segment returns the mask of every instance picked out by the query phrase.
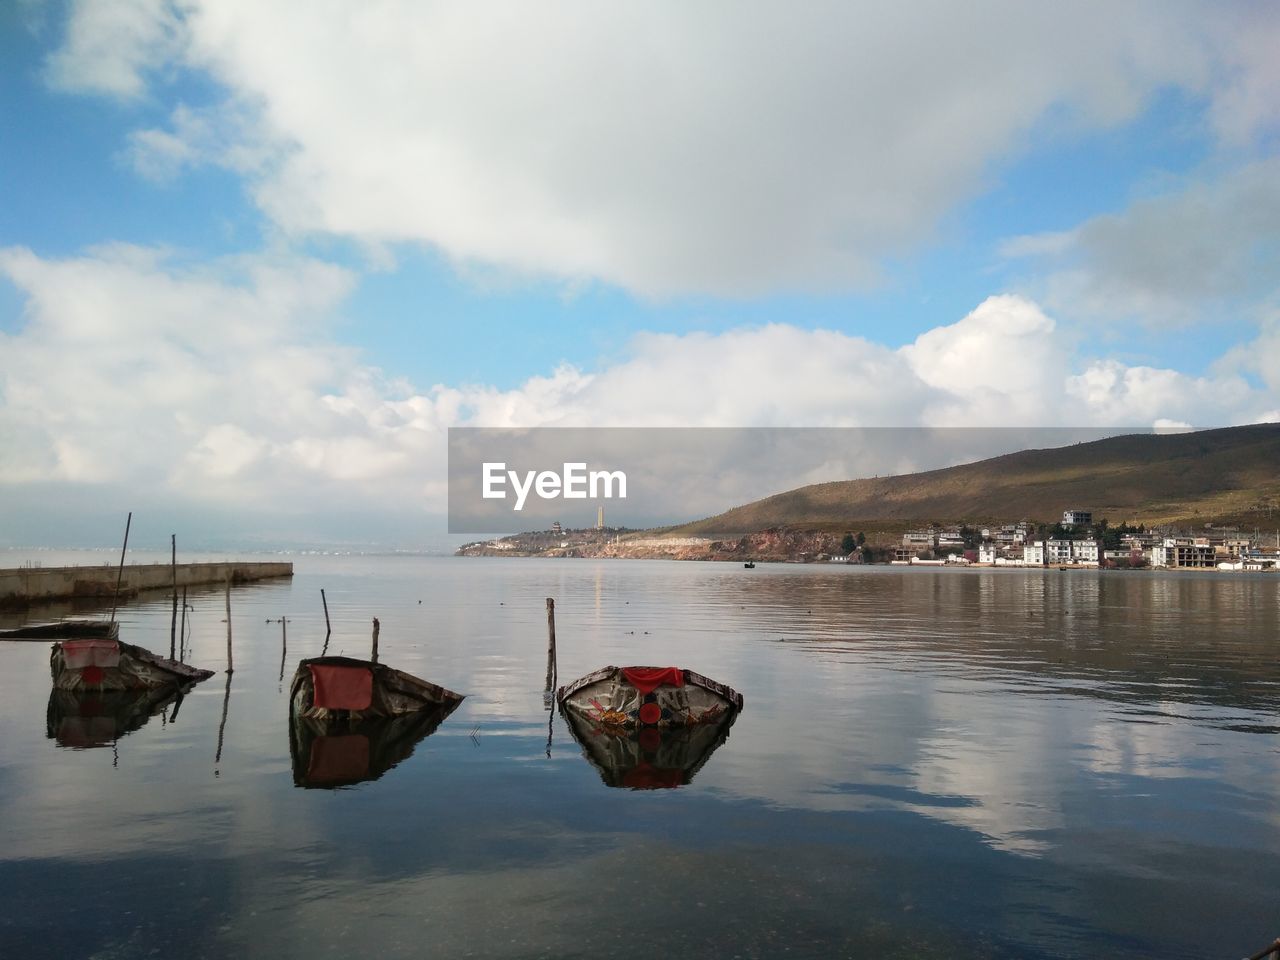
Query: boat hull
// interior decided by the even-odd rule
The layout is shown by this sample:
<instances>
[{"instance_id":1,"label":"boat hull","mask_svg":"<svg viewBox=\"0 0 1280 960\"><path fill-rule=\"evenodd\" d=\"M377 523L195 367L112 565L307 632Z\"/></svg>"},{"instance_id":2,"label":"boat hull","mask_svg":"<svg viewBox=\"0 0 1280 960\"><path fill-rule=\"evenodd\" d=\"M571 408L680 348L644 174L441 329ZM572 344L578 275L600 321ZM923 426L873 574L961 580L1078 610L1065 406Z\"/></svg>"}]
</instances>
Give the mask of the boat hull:
<instances>
[{"instance_id":1,"label":"boat hull","mask_svg":"<svg viewBox=\"0 0 1280 960\"><path fill-rule=\"evenodd\" d=\"M88 620L65 620L46 623L25 624L21 627L0 630L0 640L25 641L51 641L73 639L118 639L119 623L114 621Z\"/></svg>"},{"instance_id":2,"label":"boat hull","mask_svg":"<svg viewBox=\"0 0 1280 960\"><path fill-rule=\"evenodd\" d=\"M356 719L371 717L392 717L445 707L450 711L465 699L462 695L381 664L341 656L329 656L301 660L291 682L290 701L292 715L315 720Z\"/></svg>"},{"instance_id":3,"label":"boat hull","mask_svg":"<svg viewBox=\"0 0 1280 960\"><path fill-rule=\"evenodd\" d=\"M158 656L142 648L116 640L100 639L78 639L54 643L49 660L54 689L76 692L97 691L126 691L180 687L208 679L214 673Z\"/></svg>"},{"instance_id":4,"label":"boat hull","mask_svg":"<svg viewBox=\"0 0 1280 960\"><path fill-rule=\"evenodd\" d=\"M742 709L743 697L731 688L691 671L674 668L626 667L608 666L557 690L557 700L564 711L584 718L591 723L620 728L644 727L669 728L714 723ZM664 681L655 684L652 678L663 675Z\"/></svg>"}]
</instances>

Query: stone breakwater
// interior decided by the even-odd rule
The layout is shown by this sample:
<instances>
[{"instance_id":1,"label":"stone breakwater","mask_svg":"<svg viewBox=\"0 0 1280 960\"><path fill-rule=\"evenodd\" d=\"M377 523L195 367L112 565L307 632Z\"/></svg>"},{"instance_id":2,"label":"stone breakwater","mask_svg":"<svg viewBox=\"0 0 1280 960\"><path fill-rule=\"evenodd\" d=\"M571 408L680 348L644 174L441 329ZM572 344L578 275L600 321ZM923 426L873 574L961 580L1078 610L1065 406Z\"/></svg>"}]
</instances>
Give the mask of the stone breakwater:
<instances>
[{"instance_id":1,"label":"stone breakwater","mask_svg":"<svg viewBox=\"0 0 1280 960\"><path fill-rule=\"evenodd\" d=\"M0 569L0 609L19 609L37 603L72 599L114 596L119 568L113 565ZM266 562L227 562L181 563L176 566L177 587L226 583L228 577L236 584L281 577L292 577L293 563L270 561ZM173 588L175 568L168 563L125 565L119 591L122 598L134 596L145 590L168 590Z\"/></svg>"}]
</instances>

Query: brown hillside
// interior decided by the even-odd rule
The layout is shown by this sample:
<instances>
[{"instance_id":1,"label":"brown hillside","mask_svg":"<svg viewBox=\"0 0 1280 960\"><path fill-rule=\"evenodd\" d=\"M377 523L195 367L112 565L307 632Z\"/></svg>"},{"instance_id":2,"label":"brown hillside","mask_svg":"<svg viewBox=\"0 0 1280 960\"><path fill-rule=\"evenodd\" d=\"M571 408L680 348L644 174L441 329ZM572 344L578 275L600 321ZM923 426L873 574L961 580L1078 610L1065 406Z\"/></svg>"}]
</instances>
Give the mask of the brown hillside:
<instances>
[{"instance_id":1,"label":"brown hillside","mask_svg":"<svg viewBox=\"0 0 1280 960\"><path fill-rule=\"evenodd\" d=\"M1175 434L1122 436L1060 448L1024 451L970 464L915 474L817 484L781 493L672 530L672 536L728 536L780 526L820 529L891 529L925 521L1058 520L1066 507L1090 510L1098 517L1151 524L1233 523L1269 528L1280 522L1280 423Z\"/></svg>"}]
</instances>

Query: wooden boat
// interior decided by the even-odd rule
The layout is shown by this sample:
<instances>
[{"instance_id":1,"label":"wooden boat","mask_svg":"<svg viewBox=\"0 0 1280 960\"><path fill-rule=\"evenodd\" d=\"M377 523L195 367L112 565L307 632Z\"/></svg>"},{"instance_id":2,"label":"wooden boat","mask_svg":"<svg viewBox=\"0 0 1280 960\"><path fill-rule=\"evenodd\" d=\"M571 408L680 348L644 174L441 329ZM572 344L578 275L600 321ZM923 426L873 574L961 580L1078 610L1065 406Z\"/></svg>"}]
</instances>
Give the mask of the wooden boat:
<instances>
[{"instance_id":1,"label":"wooden boat","mask_svg":"<svg viewBox=\"0 0 1280 960\"><path fill-rule=\"evenodd\" d=\"M113 639L73 639L53 644L50 662L53 685L58 690L87 691L132 690L183 686L200 682L212 676L213 672L161 657L142 648Z\"/></svg>"},{"instance_id":2,"label":"wooden boat","mask_svg":"<svg viewBox=\"0 0 1280 960\"><path fill-rule=\"evenodd\" d=\"M411 756L418 743L432 734L457 705L457 701L391 717L339 718L324 720L304 717L292 712L290 720L290 750L294 784L304 788L334 789L380 778L386 772Z\"/></svg>"},{"instance_id":3,"label":"wooden boat","mask_svg":"<svg viewBox=\"0 0 1280 960\"><path fill-rule=\"evenodd\" d=\"M184 695L194 684L181 686L169 685L163 687L134 690L94 691L74 691L56 688L51 691L47 711L47 736L61 747L80 749L110 746L124 736L142 727L154 716L173 705L175 718Z\"/></svg>"},{"instance_id":4,"label":"wooden boat","mask_svg":"<svg viewBox=\"0 0 1280 960\"><path fill-rule=\"evenodd\" d=\"M641 727L680 727L714 722L743 708L743 697L731 688L689 670L673 667L623 667L607 666L557 690L557 699L563 711L581 716L593 723L622 728Z\"/></svg>"},{"instance_id":5,"label":"wooden boat","mask_svg":"<svg viewBox=\"0 0 1280 960\"><path fill-rule=\"evenodd\" d=\"M463 696L405 673L375 662L339 656L325 656L301 660L291 682L290 701L292 715L319 720L346 718L390 717L447 706L451 711L463 700Z\"/></svg>"},{"instance_id":6,"label":"wooden boat","mask_svg":"<svg viewBox=\"0 0 1280 960\"><path fill-rule=\"evenodd\" d=\"M743 564L744 568L749 569L754 569L756 565L753 561L748 561Z\"/></svg>"},{"instance_id":7,"label":"wooden boat","mask_svg":"<svg viewBox=\"0 0 1280 960\"><path fill-rule=\"evenodd\" d=\"M656 727L627 728L593 721L578 712L565 712L571 733L582 749L584 757L595 767L603 782L609 787L635 789L670 789L687 785L715 751L726 741L737 714L736 709L724 713L716 720L689 726L660 728Z\"/></svg>"},{"instance_id":8,"label":"wooden boat","mask_svg":"<svg viewBox=\"0 0 1280 960\"><path fill-rule=\"evenodd\" d=\"M17 628L0 630L0 640L51 641L70 639L118 639L119 623L114 621L88 620L64 620L49 623L27 624Z\"/></svg>"}]
</instances>

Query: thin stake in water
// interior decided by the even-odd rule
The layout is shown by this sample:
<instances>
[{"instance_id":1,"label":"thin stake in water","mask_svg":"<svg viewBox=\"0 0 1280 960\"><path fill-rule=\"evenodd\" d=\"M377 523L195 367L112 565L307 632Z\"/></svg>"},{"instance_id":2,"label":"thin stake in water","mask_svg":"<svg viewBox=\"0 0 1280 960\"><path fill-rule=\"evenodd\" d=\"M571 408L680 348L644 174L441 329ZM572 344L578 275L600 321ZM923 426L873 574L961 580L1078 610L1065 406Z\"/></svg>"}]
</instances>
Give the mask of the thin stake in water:
<instances>
[{"instance_id":1,"label":"thin stake in water","mask_svg":"<svg viewBox=\"0 0 1280 960\"><path fill-rule=\"evenodd\" d=\"M225 598L227 633L227 667L226 672L229 676L233 671L232 631L231 612L231 586L232 580L231 573L229 570L226 577L225 592Z\"/></svg>"},{"instance_id":2,"label":"thin stake in water","mask_svg":"<svg viewBox=\"0 0 1280 960\"><path fill-rule=\"evenodd\" d=\"M118 572L117 582L113 602L111 618L111 623L115 622L119 596L122 580L125 557L131 522L132 513L131 510L128 514L124 539Z\"/></svg>"},{"instance_id":3,"label":"thin stake in water","mask_svg":"<svg viewBox=\"0 0 1280 960\"><path fill-rule=\"evenodd\" d=\"M175 650L177 635L178 607L177 573L176 562L176 534L171 534L171 565L173 590L172 603L170 659L175 659Z\"/></svg>"}]
</instances>

